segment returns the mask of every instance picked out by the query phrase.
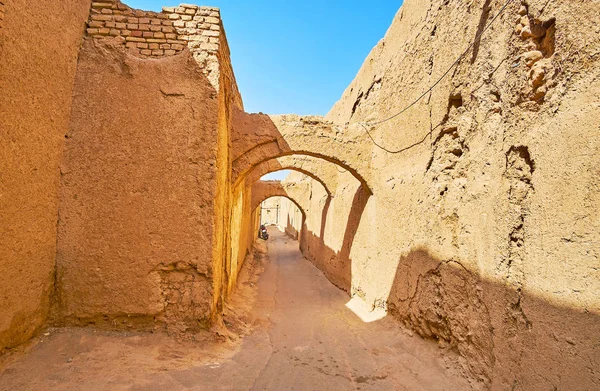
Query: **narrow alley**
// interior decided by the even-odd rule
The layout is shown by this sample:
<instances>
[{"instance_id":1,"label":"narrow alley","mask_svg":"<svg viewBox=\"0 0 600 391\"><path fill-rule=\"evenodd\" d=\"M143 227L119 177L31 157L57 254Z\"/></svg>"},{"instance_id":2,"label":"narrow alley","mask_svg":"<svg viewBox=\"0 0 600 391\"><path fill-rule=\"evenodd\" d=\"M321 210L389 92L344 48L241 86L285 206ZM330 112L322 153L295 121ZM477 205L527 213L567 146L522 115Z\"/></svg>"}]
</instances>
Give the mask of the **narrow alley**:
<instances>
[{"instance_id":1,"label":"narrow alley","mask_svg":"<svg viewBox=\"0 0 600 391\"><path fill-rule=\"evenodd\" d=\"M256 327L244 338L238 352L230 354L217 346L211 351L198 351L198 345L168 341L164 335L132 334L129 338L118 333L99 336L90 330L65 330L34 346L28 354L19 358L4 370L0 390L38 390L44 387L55 390L264 390L462 390L471 389L457 369L457 356L439 349L435 343L411 336L389 317L367 324L345 306L350 297L330 283L324 275L301 255L296 242L275 228L270 228L270 238L267 243L268 261L255 286L256 300L251 311Z\"/></svg>"}]
</instances>

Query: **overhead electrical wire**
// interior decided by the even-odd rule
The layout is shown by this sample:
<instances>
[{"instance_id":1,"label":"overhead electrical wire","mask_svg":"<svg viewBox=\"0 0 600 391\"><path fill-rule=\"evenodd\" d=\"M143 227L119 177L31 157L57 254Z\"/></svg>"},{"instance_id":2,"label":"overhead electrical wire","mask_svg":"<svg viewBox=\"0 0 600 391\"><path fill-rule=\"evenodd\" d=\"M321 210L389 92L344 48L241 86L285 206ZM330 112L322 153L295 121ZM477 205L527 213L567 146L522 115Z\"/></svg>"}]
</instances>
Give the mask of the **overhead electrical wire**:
<instances>
[{"instance_id":1,"label":"overhead electrical wire","mask_svg":"<svg viewBox=\"0 0 600 391\"><path fill-rule=\"evenodd\" d=\"M377 143L371 134L367 126L373 127L382 124L398 117L406 112L424 98L428 94L432 92L434 88L440 84L443 79L456 67L488 30L505 11L511 3L512 3L516 0L507 0L500 10L492 19L480 33L478 33L473 41L467 48L437 80L430 87L411 103L403 109L392 115L381 120L365 122L358 122L356 123L362 126L373 143L381 149L389 153L396 153L404 151L406 148L396 151L391 151Z\"/></svg>"}]
</instances>

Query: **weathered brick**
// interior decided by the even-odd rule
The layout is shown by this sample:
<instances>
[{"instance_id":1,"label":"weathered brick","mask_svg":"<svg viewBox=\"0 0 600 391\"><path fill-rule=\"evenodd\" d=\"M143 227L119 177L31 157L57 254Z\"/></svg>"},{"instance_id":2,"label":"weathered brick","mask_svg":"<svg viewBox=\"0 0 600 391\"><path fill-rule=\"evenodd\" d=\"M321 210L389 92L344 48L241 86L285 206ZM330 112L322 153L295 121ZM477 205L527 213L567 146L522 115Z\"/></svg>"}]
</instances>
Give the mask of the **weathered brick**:
<instances>
[{"instance_id":1,"label":"weathered brick","mask_svg":"<svg viewBox=\"0 0 600 391\"><path fill-rule=\"evenodd\" d=\"M181 28L185 26L185 22L180 20L176 20L178 21L173 22L173 26L175 27L179 27Z\"/></svg>"},{"instance_id":2,"label":"weathered brick","mask_svg":"<svg viewBox=\"0 0 600 391\"><path fill-rule=\"evenodd\" d=\"M153 50L152 53L153 56L160 56L164 55L164 51L162 50Z\"/></svg>"},{"instance_id":3,"label":"weathered brick","mask_svg":"<svg viewBox=\"0 0 600 391\"><path fill-rule=\"evenodd\" d=\"M129 48L137 48L137 43L133 42L126 42L126 47Z\"/></svg>"},{"instance_id":4,"label":"weathered brick","mask_svg":"<svg viewBox=\"0 0 600 391\"><path fill-rule=\"evenodd\" d=\"M122 30L121 35L125 37L127 37L131 35L133 33L129 30Z\"/></svg>"},{"instance_id":5,"label":"weathered brick","mask_svg":"<svg viewBox=\"0 0 600 391\"><path fill-rule=\"evenodd\" d=\"M147 39L146 42L151 43L166 43L168 42L164 39Z\"/></svg>"},{"instance_id":6,"label":"weathered brick","mask_svg":"<svg viewBox=\"0 0 600 391\"><path fill-rule=\"evenodd\" d=\"M134 24L138 24L139 22L139 18L133 17L128 17L127 19L128 23Z\"/></svg>"},{"instance_id":7,"label":"weathered brick","mask_svg":"<svg viewBox=\"0 0 600 391\"><path fill-rule=\"evenodd\" d=\"M98 34L103 35L109 35L110 31L110 29L106 28L100 28L98 32Z\"/></svg>"},{"instance_id":8,"label":"weathered brick","mask_svg":"<svg viewBox=\"0 0 600 391\"><path fill-rule=\"evenodd\" d=\"M152 50L145 49L144 50L140 50L140 54L147 56L150 56L152 52L150 51Z\"/></svg>"},{"instance_id":9,"label":"weathered brick","mask_svg":"<svg viewBox=\"0 0 600 391\"><path fill-rule=\"evenodd\" d=\"M131 32L131 36L134 37L141 37L143 36L143 32L139 30L135 30Z\"/></svg>"},{"instance_id":10,"label":"weathered brick","mask_svg":"<svg viewBox=\"0 0 600 391\"><path fill-rule=\"evenodd\" d=\"M183 46L187 45L187 43L186 41L178 40L173 40L169 39L168 41L167 39L167 43L174 45L179 45Z\"/></svg>"},{"instance_id":11,"label":"weathered brick","mask_svg":"<svg viewBox=\"0 0 600 391\"><path fill-rule=\"evenodd\" d=\"M89 27L92 28L99 28L104 27L104 22L98 21L90 21L88 24Z\"/></svg>"},{"instance_id":12,"label":"weathered brick","mask_svg":"<svg viewBox=\"0 0 600 391\"><path fill-rule=\"evenodd\" d=\"M206 17L205 20L207 23L218 24L220 23L220 19L215 17Z\"/></svg>"},{"instance_id":13,"label":"weathered brick","mask_svg":"<svg viewBox=\"0 0 600 391\"><path fill-rule=\"evenodd\" d=\"M140 25L136 24L130 23L131 24L127 24L127 29L132 30L138 30L139 26Z\"/></svg>"},{"instance_id":14,"label":"weathered brick","mask_svg":"<svg viewBox=\"0 0 600 391\"><path fill-rule=\"evenodd\" d=\"M92 20L101 21L109 21L114 19L109 15L94 14L90 16Z\"/></svg>"},{"instance_id":15,"label":"weathered brick","mask_svg":"<svg viewBox=\"0 0 600 391\"><path fill-rule=\"evenodd\" d=\"M142 38L135 37L133 36L129 36L131 37L126 37L126 41L131 42L146 42L146 39Z\"/></svg>"},{"instance_id":16,"label":"weathered brick","mask_svg":"<svg viewBox=\"0 0 600 391\"><path fill-rule=\"evenodd\" d=\"M138 48L143 49L147 49L149 46L149 44L145 43L138 43L136 44Z\"/></svg>"},{"instance_id":17,"label":"weathered brick","mask_svg":"<svg viewBox=\"0 0 600 391\"><path fill-rule=\"evenodd\" d=\"M139 20L139 24L150 24L150 19L148 18L140 18Z\"/></svg>"},{"instance_id":18,"label":"weathered brick","mask_svg":"<svg viewBox=\"0 0 600 391\"><path fill-rule=\"evenodd\" d=\"M158 32L162 31L162 26L150 25L150 31L154 32Z\"/></svg>"},{"instance_id":19,"label":"weathered brick","mask_svg":"<svg viewBox=\"0 0 600 391\"><path fill-rule=\"evenodd\" d=\"M167 27L162 27L161 31L165 33L174 33L175 31L175 29L173 27L169 26Z\"/></svg>"},{"instance_id":20,"label":"weathered brick","mask_svg":"<svg viewBox=\"0 0 600 391\"><path fill-rule=\"evenodd\" d=\"M149 31L147 32L143 32L143 35L141 35L145 38L152 38L154 37L154 33Z\"/></svg>"},{"instance_id":21,"label":"weathered brick","mask_svg":"<svg viewBox=\"0 0 600 391\"><path fill-rule=\"evenodd\" d=\"M169 40L173 40L177 38L177 35L172 33L167 33L166 35L165 33L165 38Z\"/></svg>"},{"instance_id":22,"label":"weathered brick","mask_svg":"<svg viewBox=\"0 0 600 391\"><path fill-rule=\"evenodd\" d=\"M176 8L175 12L179 14L185 14L186 10L184 7L179 6L179 7Z\"/></svg>"},{"instance_id":23,"label":"weathered brick","mask_svg":"<svg viewBox=\"0 0 600 391\"><path fill-rule=\"evenodd\" d=\"M210 36L215 37L219 36L220 34L218 31L206 30L202 32L202 35L206 36Z\"/></svg>"},{"instance_id":24,"label":"weathered brick","mask_svg":"<svg viewBox=\"0 0 600 391\"><path fill-rule=\"evenodd\" d=\"M126 29L127 27L128 26L124 23L115 23L115 27L119 29Z\"/></svg>"},{"instance_id":25,"label":"weathered brick","mask_svg":"<svg viewBox=\"0 0 600 391\"><path fill-rule=\"evenodd\" d=\"M169 17L169 19L174 20L176 20L180 18L181 17L177 14L170 14Z\"/></svg>"},{"instance_id":26,"label":"weathered brick","mask_svg":"<svg viewBox=\"0 0 600 391\"><path fill-rule=\"evenodd\" d=\"M121 31L117 29L111 29L109 33L109 35L114 36L119 36L121 35Z\"/></svg>"},{"instance_id":27,"label":"weathered brick","mask_svg":"<svg viewBox=\"0 0 600 391\"><path fill-rule=\"evenodd\" d=\"M185 47L184 45L178 44L173 44L171 45L172 49L177 50L179 51L184 49Z\"/></svg>"},{"instance_id":28,"label":"weathered brick","mask_svg":"<svg viewBox=\"0 0 600 391\"><path fill-rule=\"evenodd\" d=\"M101 12L103 13L101 14L112 15L113 13L112 9L107 8L103 8Z\"/></svg>"},{"instance_id":29,"label":"weathered brick","mask_svg":"<svg viewBox=\"0 0 600 391\"><path fill-rule=\"evenodd\" d=\"M168 7L164 6L166 7L162 7L162 11L166 13L174 13L176 8L177 7Z\"/></svg>"},{"instance_id":30,"label":"weathered brick","mask_svg":"<svg viewBox=\"0 0 600 391\"><path fill-rule=\"evenodd\" d=\"M152 25L161 25L162 23L162 21L158 19L152 19L151 22Z\"/></svg>"},{"instance_id":31,"label":"weathered brick","mask_svg":"<svg viewBox=\"0 0 600 391\"><path fill-rule=\"evenodd\" d=\"M154 38L160 39L164 39L165 38L165 34L161 32L155 32L154 34Z\"/></svg>"},{"instance_id":32,"label":"weathered brick","mask_svg":"<svg viewBox=\"0 0 600 391\"><path fill-rule=\"evenodd\" d=\"M175 55L177 52L174 50L165 50L164 54L168 56Z\"/></svg>"},{"instance_id":33,"label":"weathered brick","mask_svg":"<svg viewBox=\"0 0 600 391\"><path fill-rule=\"evenodd\" d=\"M145 31L150 31L150 25L146 24L140 24L139 27L140 30Z\"/></svg>"},{"instance_id":34,"label":"weathered brick","mask_svg":"<svg viewBox=\"0 0 600 391\"><path fill-rule=\"evenodd\" d=\"M186 9L185 13L188 15L195 15L196 11L197 10L191 9Z\"/></svg>"},{"instance_id":35,"label":"weathered brick","mask_svg":"<svg viewBox=\"0 0 600 391\"><path fill-rule=\"evenodd\" d=\"M115 28L116 25L115 22L108 21L105 23L105 27L110 28Z\"/></svg>"},{"instance_id":36,"label":"weathered brick","mask_svg":"<svg viewBox=\"0 0 600 391\"><path fill-rule=\"evenodd\" d=\"M89 28L86 30L88 35L91 35L98 34L98 29L96 28Z\"/></svg>"},{"instance_id":37,"label":"weathered brick","mask_svg":"<svg viewBox=\"0 0 600 391\"><path fill-rule=\"evenodd\" d=\"M159 49L160 47L160 45L156 43L152 43L148 45L149 49L154 50Z\"/></svg>"},{"instance_id":38,"label":"weathered brick","mask_svg":"<svg viewBox=\"0 0 600 391\"><path fill-rule=\"evenodd\" d=\"M112 2L92 2L92 8L110 8L114 5L113 4Z\"/></svg>"},{"instance_id":39,"label":"weathered brick","mask_svg":"<svg viewBox=\"0 0 600 391\"><path fill-rule=\"evenodd\" d=\"M187 21L191 21L193 19L192 16L188 15L182 15L180 16L181 20Z\"/></svg>"},{"instance_id":40,"label":"weathered brick","mask_svg":"<svg viewBox=\"0 0 600 391\"><path fill-rule=\"evenodd\" d=\"M210 24L210 28L211 30L220 31L220 26L218 25L213 25L215 24L211 25Z\"/></svg>"}]
</instances>

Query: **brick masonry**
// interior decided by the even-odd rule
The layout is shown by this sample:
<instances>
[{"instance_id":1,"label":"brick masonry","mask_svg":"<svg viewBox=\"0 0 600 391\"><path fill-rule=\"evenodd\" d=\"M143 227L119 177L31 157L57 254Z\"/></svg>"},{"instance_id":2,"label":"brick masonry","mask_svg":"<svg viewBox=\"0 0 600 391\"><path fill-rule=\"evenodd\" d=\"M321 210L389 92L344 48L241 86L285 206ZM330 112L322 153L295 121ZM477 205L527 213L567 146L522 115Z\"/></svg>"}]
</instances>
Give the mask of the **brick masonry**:
<instances>
[{"instance_id":1,"label":"brick masonry","mask_svg":"<svg viewBox=\"0 0 600 391\"><path fill-rule=\"evenodd\" d=\"M93 2L87 26L87 35L97 39L120 39L123 45L136 55L145 58L160 58L177 54L188 48L215 88L219 91L219 57L227 56L225 63L229 62L229 52L218 8L184 4L177 7L163 7L163 11L159 13L148 11L135 10L117 0L111 1Z\"/></svg>"}]
</instances>

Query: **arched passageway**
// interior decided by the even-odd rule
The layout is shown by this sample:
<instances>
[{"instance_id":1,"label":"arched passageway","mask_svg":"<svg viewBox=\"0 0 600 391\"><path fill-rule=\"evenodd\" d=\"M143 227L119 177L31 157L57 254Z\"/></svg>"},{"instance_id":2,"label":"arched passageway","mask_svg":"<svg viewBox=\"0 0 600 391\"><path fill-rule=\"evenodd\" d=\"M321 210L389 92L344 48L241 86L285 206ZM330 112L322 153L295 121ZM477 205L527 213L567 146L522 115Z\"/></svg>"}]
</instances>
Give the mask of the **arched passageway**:
<instances>
[{"instance_id":1,"label":"arched passageway","mask_svg":"<svg viewBox=\"0 0 600 391\"><path fill-rule=\"evenodd\" d=\"M262 114L251 114L236 112L234 116L234 130L232 138L232 183L237 184L244 179L253 168L270 160L288 156L307 156L322 159L336 165L340 168L349 172L370 192L372 188L370 181L370 159L366 158L370 152L371 145L367 141L364 131L360 131L353 126L344 128L343 131L324 118L315 116L305 117L294 115L269 116Z\"/></svg>"}]
</instances>

